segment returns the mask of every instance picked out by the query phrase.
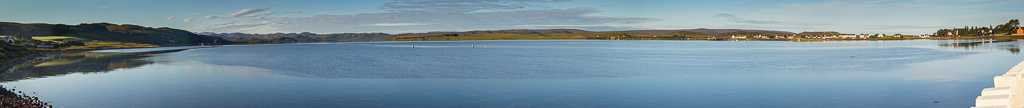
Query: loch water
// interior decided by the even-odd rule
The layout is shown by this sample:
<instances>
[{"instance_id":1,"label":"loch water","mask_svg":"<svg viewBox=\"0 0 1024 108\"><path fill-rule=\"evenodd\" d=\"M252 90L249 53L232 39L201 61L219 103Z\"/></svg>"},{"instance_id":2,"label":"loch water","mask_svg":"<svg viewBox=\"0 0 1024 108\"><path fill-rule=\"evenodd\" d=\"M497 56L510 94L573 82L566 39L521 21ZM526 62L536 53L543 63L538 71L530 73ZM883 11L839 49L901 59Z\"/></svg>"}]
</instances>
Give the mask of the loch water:
<instances>
[{"instance_id":1,"label":"loch water","mask_svg":"<svg viewBox=\"0 0 1024 108\"><path fill-rule=\"evenodd\" d=\"M992 87L992 77L1003 73L1024 59L1019 53L1022 42L988 42L984 40L842 41L810 42L764 41L612 41L590 40L517 40L513 41L463 41L363 42L256 45L227 45L208 48L133 53L99 52L66 53L44 60L9 66L0 73L0 85L31 93L59 108L98 107L112 108L119 107L171 108L190 107L583 107L662 107L667 108L690 107L718 108L729 107L786 108L800 107L831 108L900 107L923 108L970 108L983 88Z\"/></svg>"}]
</instances>

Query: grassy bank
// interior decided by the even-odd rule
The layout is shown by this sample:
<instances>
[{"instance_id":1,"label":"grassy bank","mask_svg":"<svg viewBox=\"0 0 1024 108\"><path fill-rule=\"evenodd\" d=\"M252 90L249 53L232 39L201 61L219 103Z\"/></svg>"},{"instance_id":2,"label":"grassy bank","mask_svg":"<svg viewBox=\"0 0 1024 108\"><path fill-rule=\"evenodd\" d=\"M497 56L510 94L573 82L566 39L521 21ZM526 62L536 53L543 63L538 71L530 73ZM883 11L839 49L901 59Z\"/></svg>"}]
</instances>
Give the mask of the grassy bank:
<instances>
[{"instance_id":1,"label":"grassy bank","mask_svg":"<svg viewBox=\"0 0 1024 108\"><path fill-rule=\"evenodd\" d=\"M0 60L6 60L14 58L17 58L29 55L35 54L41 52L30 47L22 45L6 45L1 47L3 48L1 49L0 50Z\"/></svg>"}]
</instances>

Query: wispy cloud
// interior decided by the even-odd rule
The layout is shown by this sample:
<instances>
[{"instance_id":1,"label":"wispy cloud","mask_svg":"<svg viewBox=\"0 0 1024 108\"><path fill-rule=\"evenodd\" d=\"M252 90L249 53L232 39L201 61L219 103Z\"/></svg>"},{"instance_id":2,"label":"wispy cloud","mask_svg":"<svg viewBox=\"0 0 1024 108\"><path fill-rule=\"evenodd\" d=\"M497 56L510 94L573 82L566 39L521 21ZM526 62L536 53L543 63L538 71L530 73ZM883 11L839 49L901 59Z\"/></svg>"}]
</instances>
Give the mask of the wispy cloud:
<instances>
[{"instance_id":1,"label":"wispy cloud","mask_svg":"<svg viewBox=\"0 0 1024 108\"><path fill-rule=\"evenodd\" d=\"M305 17L288 17L249 19L236 20L231 22L217 23L197 28L197 31L228 32L267 33L267 31L250 31L257 30L303 32L324 32L328 33L345 32L378 32L401 33L439 31L482 30L491 29L528 29L561 28L569 26L530 26L534 25L587 25L570 27L573 28L603 30L613 30L632 29L636 27L618 26L641 23L660 21L660 19L654 18L615 16L589 16L588 14L602 12L594 8L587 7L563 9L537 9L533 7L547 7L538 3L572 2L568 0L398 0L394 2L386 3L379 7L383 9L392 11L380 13L367 13L347 15L321 15ZM252 8L234 13L232 17L255 17L274 13L274 10L261 13L256 13L269 9L272 5L260 8ZM301 13L301 11L295 11L287 13ZM226 16L219 19L227 19Z\"/></svg>"},{"instance_id":2,"label":"wispy cloud","mask_svg":"<svg viewBox=\"0 0 1024 108\"><path fill-rule=\"evenodd\" d=\"M271 18L236 21L209 25L199 28L200 31L229 32L261 32L259 31L238 31L242 30L271 30L299 32L303 31L318 32L391 32L395 33L410 32L418 32L464 30L497 29L524 28L519 25L591 25L600 26L604 24L632 24L645 22L660 21L660 19L635 17L584 16L587 14L601 12L593 8L572 8L570 9L526 10L486 12L474 12L470 13L438 11L404 11L381 13L369 13L350 15L321 15L308 17L290 18ZM430 24L429 26L415 26L421 25ZM546 27L531 27L535 28L548 28Z\"/></svg>"},{"instance_id":3,"label":"wispy cloud","mask_svg":"<svg viewBox=\"0 0 1024 108\"><path fill-rule=\"evenodd\" d=\"M425 25L427 24L415 23L376 23L378 24L373 24L370 26L408 26L421 25Z\"/></svg>"},{"instance_id":4,"label":"wispy cloud","mask_svg":"<svg viewBox=\"0 0 1024 108\"><path fill-rule=\"evenodd\" d=\"M183 23L187 23L194 20L194 18L188 18L186 19L185 20L184 18Z\"/></svg>"},{"instance_id":5,"label":"wispy cloud","mask_svg":"<svg viewBox=\"0 0 1024 108\"><path fill-rule=\"evenodd\" d=\"M202 15L202 13L195 13L191 14L188 14L188 16L195 16Z\"/></svg>"},{"instance_id":6,"label":"wispy cloud","mask_svg":"<svg viewBox=\"0 0 1024 108\"><path fill-rule=\"evenodd\" d=\"M176 17L174 16L169 16L171 17L167 17L166 20L172 20Z\"/></svg>"},{"instance_id":7,"label":"wispy cloud","mask_svg":"<svg viewBox=\"0 0 1024 108\"><path fill-rule=\"evenodd\" d=\"M238 17L246 16L246 15L258 12L264 11L273 7L277 5L268 5L270 6L266 6L257 8L251 8L243 9L237 12L229 14L221 18L222 19L226 19Z\"/></svg>"},{"instance_id":8,"label":"wispy cloud","mask_svg":"<svg viewBox=\"0 0 1024 108\"><path fill-rule=\"evenodd\" d=\"M303 13L303 11L293 11L291 12L287 12L284 14L290 14L299 13Z\"/></svg>"},{"instance_id":9,"label":"wispy cloud","mask_svg":"<svg viewBox=\"0 0 1024 108\"><path fill-rule=\"evenodd\" d=\"M528 27L532 27L544 29L578 29L594 31L611 31L630 30L640 30L651 29L649 28L640 27L620 26L610 26L590 25L537 25L533 26L525 26Z\"/></svg>"},{"instance_id":10,"label":"wispy cloud","mask_svg":"<svg viewBox=\"0 0 1024 108\"><path fill-rule=\"evenodd\" d=\"M266 15L271 14L276 12L274 11L266 11L266 12L254 14L250 14L243 16L246 17L258 17L262 15Z\"/></svg>"},{"instance_id":11,"label":"wispy cloud","mask_svg":"<svg viewBox=\"0 0 1024 108\"><path fill-rule=\"evenodd\" d=\"M533 4L535 3L546 2L573 2L570 0L395 0L395 2L385 3L381 8L386 10L403 11L454 11L465 12L481 10L506 10L521 9L529 7L545 7L547 6Z\"/></svg>"},{"instance_id":12,"label":"wispy cloud","mask_svg":"<svg viewBox=\"0 0 1024 108\"><path fill-rule=\"evenodd\" d=\"M788 25L802 25L806 26L823 25L833 25L831 24L816 23L796 22L787 22L771 20L752 20L741 18L731 14L723 13L718 13L712 17L719 18L723 18L728 20L732 20L732 21L737 23L754 24L767 24Z\"/></svg>"},{"instance_id":13,"label":"wispy cloud","mask_svg":"<svg viewBox=\"0 0 1024 108\"><path fill-rule=\"evenodd\" d=\"M214 19L219 18L221 17L215 16L209 15L211 16L205 16L204 19Z\"/></svg>"}]
</instances>

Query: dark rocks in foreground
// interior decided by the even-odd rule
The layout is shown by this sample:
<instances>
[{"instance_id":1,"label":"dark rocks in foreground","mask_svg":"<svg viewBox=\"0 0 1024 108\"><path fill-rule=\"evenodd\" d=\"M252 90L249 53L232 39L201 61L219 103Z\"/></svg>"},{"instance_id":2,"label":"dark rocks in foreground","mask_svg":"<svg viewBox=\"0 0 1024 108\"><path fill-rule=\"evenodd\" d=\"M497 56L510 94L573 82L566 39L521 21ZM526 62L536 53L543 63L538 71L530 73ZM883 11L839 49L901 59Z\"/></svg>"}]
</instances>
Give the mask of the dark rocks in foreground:
<instances>
[{"instance_id":1,"label":"dark rocks in foreground","mask_svg":"<svg viewBox=\"0 0 1024 108\"><path fill-rule=\"evenodd\" d=\"M47 104L49 103L47 102L40 101L38 97L34 96L30 96L19 91L18 90L18 93L13 92L17 89L8 89L0 85L0 89L3 89L3 91L0 91L0 107L5 108L52 108L52 106Z\"/></svg>"}]
</instances>

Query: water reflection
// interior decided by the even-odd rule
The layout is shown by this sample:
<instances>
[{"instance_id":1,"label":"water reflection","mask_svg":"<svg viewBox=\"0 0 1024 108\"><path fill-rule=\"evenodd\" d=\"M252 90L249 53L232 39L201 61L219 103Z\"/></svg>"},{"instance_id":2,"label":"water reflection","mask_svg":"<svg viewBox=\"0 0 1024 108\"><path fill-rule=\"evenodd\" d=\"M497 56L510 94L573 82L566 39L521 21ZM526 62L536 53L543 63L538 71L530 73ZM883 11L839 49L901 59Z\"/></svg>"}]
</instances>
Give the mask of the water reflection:
<instances>
[{"instance_id":1,"label":"water reflection","mask_svg":"<svg viewBox=\"0 0 1024 108\"><path fill-rule=\"evenodd\" d=\"M174 50L170 51L147 52L133 53L96 53L88 52L66 53L59 54L44 58L24 62L26 63L17 64L13 66L5 66L5 72L0 72L0 82L6 82L36 78L42 78L52 76L58 76L75 73L103 73L118 69L126 69L139 67L148 64L154 63L153 61L141 58L149 57L155 54L180 51L182 50Z\"/></svg>"},{"instance_id":2,"label":"water reflection","mask_svg":"<svg viewBox=\"0 0 1024 108\"><path fill-rule=\"evenodd\" d=\"M1019 54L1020 52L1020 45L1016 44L997 44L995 43L1012 42L1018 42L1015 40L955 40L957 41L947 43L945 44L939 44L940 47L951 47L955 48L972 49L981 49L992 48L1004 50L1011 52L1013 54Z\"/></svg>"}]
</instances>

